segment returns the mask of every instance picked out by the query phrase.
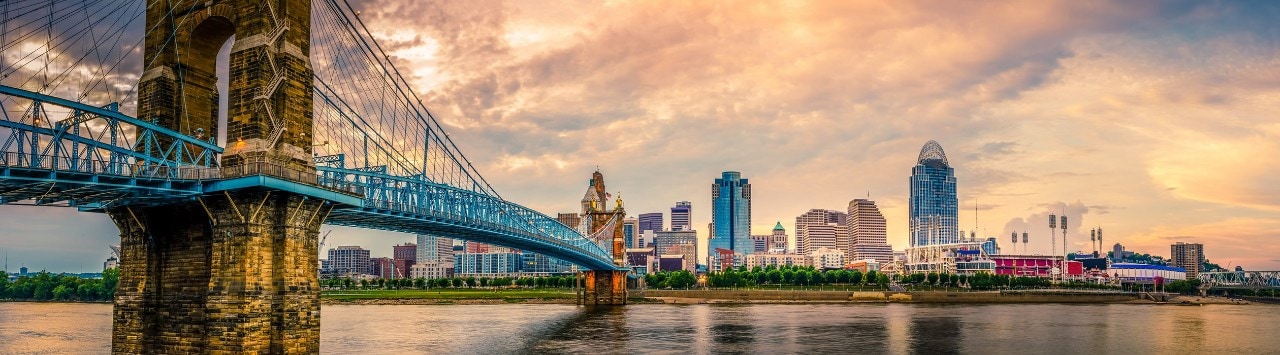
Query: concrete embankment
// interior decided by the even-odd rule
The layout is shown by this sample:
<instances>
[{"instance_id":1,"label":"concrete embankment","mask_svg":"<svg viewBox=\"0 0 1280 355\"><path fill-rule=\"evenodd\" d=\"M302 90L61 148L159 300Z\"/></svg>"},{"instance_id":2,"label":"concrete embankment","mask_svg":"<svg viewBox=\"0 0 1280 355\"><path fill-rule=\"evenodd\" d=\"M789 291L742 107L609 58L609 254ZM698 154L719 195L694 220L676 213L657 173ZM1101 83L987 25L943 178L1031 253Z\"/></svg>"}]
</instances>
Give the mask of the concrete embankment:
<instances>
[{"instance_id":1,"label":"concrete embankment","mask_svg":"<svg viewBox=\"0 0 1280 355\"><path fill-rule=\"evenodd\" d=\"M888 302L899 303L1126 303L1138 300L1138 294L1123 292L1049 290L1037 291L940 292L919 291L909 292L879 291L829 291L807 290L647 290L643 292L644 297L661 300L668 303L884 303Z\"/></svg>"}]
</instances>

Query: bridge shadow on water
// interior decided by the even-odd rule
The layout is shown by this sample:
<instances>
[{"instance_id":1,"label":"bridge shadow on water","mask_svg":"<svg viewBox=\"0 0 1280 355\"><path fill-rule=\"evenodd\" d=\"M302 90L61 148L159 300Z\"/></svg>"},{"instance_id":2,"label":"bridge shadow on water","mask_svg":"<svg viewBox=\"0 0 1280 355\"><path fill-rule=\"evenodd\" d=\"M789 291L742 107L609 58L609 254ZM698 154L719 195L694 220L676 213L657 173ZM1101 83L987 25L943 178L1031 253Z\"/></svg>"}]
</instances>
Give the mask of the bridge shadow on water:
<instances>
[{"instance_id":1,"label":"bridge shadow on water","mask_svg":"<svg viewBox=\"0 0 1280 355\"><path fill-rule=\"evenodd\" d=\"M584 307L548 323L538 331L529 331L525 349L533 353L765 353L885 353L891 351L884 317L877 308L864 313L862 309L846 307L833 308L788 305L632 305L623 307ZM959 325L953 318L942 317L916 320L908 326L912 332L933 333L922 337L937 340L913 344L908 349L914 353L945 353L952 350L945 334L951 334L951 341L960 334L953 328Z\"/></svg>"}]
</instances>

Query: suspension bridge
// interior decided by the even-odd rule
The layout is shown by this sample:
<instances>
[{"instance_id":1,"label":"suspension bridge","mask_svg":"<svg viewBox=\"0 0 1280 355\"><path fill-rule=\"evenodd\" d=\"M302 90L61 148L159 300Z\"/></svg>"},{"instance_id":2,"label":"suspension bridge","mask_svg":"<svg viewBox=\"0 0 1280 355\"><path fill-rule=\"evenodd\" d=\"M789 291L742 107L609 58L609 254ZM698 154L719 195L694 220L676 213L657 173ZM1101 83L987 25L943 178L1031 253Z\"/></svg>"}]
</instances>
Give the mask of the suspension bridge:
<instances>
[{"instance_id":1,"label":"suspension bridge","mask_svg":"<svg viewBox=\"0 0 1280 355\"><path fill-rule=\"evenodd\" d=\"M0 205L59 206L109 215L121 232L122 273L114 311L113 350L118 353L211 351L293 353L318 352L319 290L316 273L319 228L322 224L453 237L536 252L576 264L585 271L583 304L625 304L625 275L620 246L621 228L609 222L625 212L598 210L595 225L578 229L501 197L469 161L350 4L344 0L82 1L12 0L0 2ZM229 46L224 75L220 84L218 54Z\"/></svg>"}]
</instances>

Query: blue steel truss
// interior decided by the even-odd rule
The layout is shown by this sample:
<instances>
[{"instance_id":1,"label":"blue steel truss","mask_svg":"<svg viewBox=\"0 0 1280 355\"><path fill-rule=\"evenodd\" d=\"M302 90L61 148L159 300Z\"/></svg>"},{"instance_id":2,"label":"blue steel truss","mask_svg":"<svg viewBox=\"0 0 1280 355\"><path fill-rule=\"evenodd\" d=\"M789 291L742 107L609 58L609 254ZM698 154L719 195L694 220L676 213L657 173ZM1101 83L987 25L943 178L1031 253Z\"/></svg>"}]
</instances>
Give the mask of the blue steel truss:
<instances>
[{"instance_id":1,"label":"blue steel truss","mask_svg":"<svg viewBox=\"0 0 1280 355\"><path fill-rule=\"evenodd\" d=\"M139 67L150 58L137 58L146 34L166 28L143 27L145 11L156 2L113 0L86 2L0 2L0 50L0 123L0 205L26 204L72 207L95 213L117 206L173 204L228 190L250 188L281 190L326 200L334 205L328 224L410 233L429 233L537 252L595 270L620 269L605 250L578 231L540 213L503 199L482 177L415 93L352 7L344 0L313 0L311 59L327 65L315 66L313 133L316 169L303 171L256 161L229 167L219 166L223 151L215 137L191 136L126 113L136 111L137 73L118 73L116 68ZM170 32L164 46L177 45Z\"/></svg>"},{"instance_id":2,"label":"blue steel truss","mask_svg":"<svg viewBox=\"0 0 1280 355\"><path fill-rule=\"evenodd\" d=\"M3 116L0 127L0 204L27 204L76 207L83 211L98 212L115 205L166 204L190 200L219 191L257 186L290 191L335 202L327 224L408 233L437 234L540 253L595 270L617 269L609 255L597 244L549 216L489 194L433 182L421 174L413 176L389 175L385 166L347 168L344 154L315 157L315 173L279 170L266 166L219 167L216 162L223 148L105 108L95 107L1 85L0 94L26 106L22 117ZM66 119L51 121L47 112L63 112Z\"/></svg>"},{"instance_id":3,"label":"blue steel truss","mask_svg":"<svg viewBox=\"0 0 1280 355\"><path fill-rule=\"evenodd\" d=\"M1220 272L1203 272L1199 274L1202 287L1207 287L1213 289L1280 289L1280 271L1224 271Z\"/></svg>"}]
</instances>

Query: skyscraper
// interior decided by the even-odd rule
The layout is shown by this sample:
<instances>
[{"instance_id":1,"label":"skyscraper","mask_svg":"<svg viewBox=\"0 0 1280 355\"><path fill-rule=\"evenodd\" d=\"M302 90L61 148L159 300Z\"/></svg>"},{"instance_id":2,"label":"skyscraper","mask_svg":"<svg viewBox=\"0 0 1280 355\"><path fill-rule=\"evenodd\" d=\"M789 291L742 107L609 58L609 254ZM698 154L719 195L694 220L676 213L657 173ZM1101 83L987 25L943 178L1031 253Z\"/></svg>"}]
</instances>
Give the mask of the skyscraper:
<instances>
[{"instance_id":1,"label":"skyscraper","mask_svg":"<svg viewBox=\"0 0 1280 355\"><path fill-rule=\"evenodd\" d=\"M692 209L690 201L681 201L671 208L671 230L675 231L692 230L691 219L691 211Z\"/></svg>"},{"instance_id":2,"label":"skyscraper","mask_svg":"<svg viewBox=\"0 0 1280 355\"><path fill-rule=\"evenodd\" d=\"M628 248L639 248L638 238L641 236L637 218L623 218L623 230L624 244Z\"/></svg>"},{"instance_id":3,"label":"skyscraper","mask_svg":"<svg viewBox=\"0 0 1280 355\"><path fill-rule=\"evenodd\" d=\"M1203 251L1203 245L1199 243L1191 243L1177 242L1171 245L1171 256L1170 260L1172 266L1184 268L1188 279L1195 279L1201 271L1201 266L1204 260Z\"/></svg>"},{"instance_id":4,"label":"skyscraper","mask_svg":"<svg viewBox=\"0 0 1280 355\"><path fill-rule=\"evenodd\" d=\"M455 256L452 239L428 234L417 234L416 261L410 268L410 277L416 278L420 277L429 279L434 278L450 277L454 274L455 262Z\"/></svg>"},{"instance_id":5,"label":"skyscraper","mask_svg":"<svg viewBox=\"0 0 1280 355\"><path fill-rule=\"evenodd\" d=\"M912 247L939 244L956 243L959 237L958 220L958 205L954 172L940 144L931 140L922 147L917 164L913 167L910 179L910 189L911 193L909 202L910 222L910 242Z\"/></svg>"},{"instance_id":6,"label":"skyscraper","mask_svg":"<svg viewBox=\"0 0 1280 355\"><path fill-rule=\"evenodd\" d=\"M710 238L708 252L718 249L733 250L734 254L743 255L752 253L755 248L750 237L751 213L751 186L748 180L741 177L739 172L731 171L722 172L722 178L715 179L711 193L713 210L712 229L713 233Z\"/></svg>"},{"instance_id":7,"label":"skyscraper","mask_svg":"<svg viewBox=\"0 0 1280 355\"><path fill-rule=\"evenodd\" d=\"M872 259L883 264L891 263L893 259L892 247L887 243L886 224L885 219L873 201L866 199L853 199L848 206L848 220L847 225L850 242L848 260L852 261L868 259Z\"/></svg>"},{"instance_id":8,"label":"skyscraper","mask_svg":"<svg viewBox=\"0 0 1280 355\"><path fill-rule=\"evenodd\" d=\"M659 212L655 213L643 213L638 216L638 226L640 233L649 230L656 232L665 230L664 225L664 217L662 213Z\"/></svg>"},{"instance_id":9,"label":"skyscraper","mask_svg":"<svg viewBox=\"0 0 1280 355\"><path fill-rule=\"evenodd\" d=\"M847 250L849 244L846 223L847 215L843 212L821 209L812 209L796 218L796 227L797 249L799 254L807 254L819 248L827 248L843 250Z\"/></svg>"}]
</instances>

